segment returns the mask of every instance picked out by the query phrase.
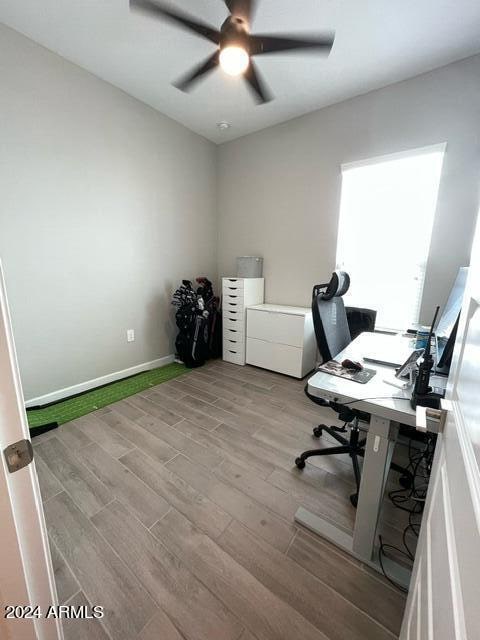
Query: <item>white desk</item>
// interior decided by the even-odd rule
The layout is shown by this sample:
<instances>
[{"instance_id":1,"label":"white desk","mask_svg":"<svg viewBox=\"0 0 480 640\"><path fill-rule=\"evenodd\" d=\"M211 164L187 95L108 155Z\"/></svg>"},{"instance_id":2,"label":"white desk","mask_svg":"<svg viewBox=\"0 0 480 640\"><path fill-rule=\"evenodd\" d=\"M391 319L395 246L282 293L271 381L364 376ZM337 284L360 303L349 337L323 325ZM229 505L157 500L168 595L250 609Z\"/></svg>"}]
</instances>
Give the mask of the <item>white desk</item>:
<instances>
[{"instance_id":1,"label":"white desk","mask_svg":"<svg viewBox=\"0 0 480 640\"><path fill-rule=\"evenodd\" d=\"M308 381L308 389L310 394L326 400L342 403L357 401L352 407L370 414L371 418L368 432L353 536L349 535L326 520L308 511L302 507L296 513L295 520L304 526L334 543L364 562L379 570L376 532L388 474L398 430L398 422L415 427L415 412L410 406L411 388L404 390L395 387L385 382L385 378L394 379L395 368L363 361L365 367L374 369L378 372L368 383L362 384L322 372L315 373ZM388 337L384 334L362 333L334 359L340 362L346 358L362 362L362 356L369 352L369 346L375 342L384 344L386 340L399 340L397 336ZM383 563L389 573L402 583L408 585L409 575L405 569L384 559ZM445 386L446 378L431 378L434 386Z\"/></svg>"}]
</instances>

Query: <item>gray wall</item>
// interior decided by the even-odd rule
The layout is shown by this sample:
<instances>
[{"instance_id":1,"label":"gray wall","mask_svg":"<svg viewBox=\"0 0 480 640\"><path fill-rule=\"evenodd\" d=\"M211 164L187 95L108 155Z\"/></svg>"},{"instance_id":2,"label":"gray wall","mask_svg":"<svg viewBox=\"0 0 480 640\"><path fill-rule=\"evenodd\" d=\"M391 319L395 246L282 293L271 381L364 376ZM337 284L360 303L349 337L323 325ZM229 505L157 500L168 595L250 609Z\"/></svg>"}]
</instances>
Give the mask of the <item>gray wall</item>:
<instances>
[{"instance_id":1,"label":"gray wall","mask_svg":"<svg viewBox=\"0 0 480 640\"><path fill-rule=\"evenodd\" d=\"M220 146L218 160L219 200L219 276L235 273L235 256L240 255L263 255L265 260L266 302L305 305L309 303L312 285L328 278L335 264L336 242L341 189L340 164L446 141L447 148L428 264L420 321L428 321L437 302L443 304L459 267L468 263L480 184L480 55L429 73L335 105Z\"/></svg>"},{"instance_id":2,"label":"gray wall","mask_svg":"<svg viewBox=\"0 0 480 640\"><path fill-rule=\"evenodd\" d=\"M5 273L24 390L27 399L174 353L170 296L182 277L206 274L216 278L216 146L111 86L12 31L0 25L0 253ZM126 329L136 330L136 342L126 343Z\"/></svg>"}]
</instances>

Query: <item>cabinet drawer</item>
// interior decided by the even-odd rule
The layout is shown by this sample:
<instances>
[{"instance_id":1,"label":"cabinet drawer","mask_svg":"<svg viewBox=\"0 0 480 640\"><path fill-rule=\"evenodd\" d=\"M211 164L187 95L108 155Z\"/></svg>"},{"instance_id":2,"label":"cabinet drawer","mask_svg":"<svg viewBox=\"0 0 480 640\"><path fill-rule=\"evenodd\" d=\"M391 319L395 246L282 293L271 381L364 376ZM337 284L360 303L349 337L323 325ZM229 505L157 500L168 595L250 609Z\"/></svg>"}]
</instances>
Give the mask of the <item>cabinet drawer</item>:
<instances>
[{"instance_id":1,"label":"cabinet drawer","mask_svg":"<svg viewBox=\"0 0 480 640\"><path fill-rule=\"evenodd\" d=\"M223 301L223 310L230 311L228 310L237 311L244 311L244 303L243 296L224 296Z\"/></svg>"},{"instance_id":2,"label":"cabinet drawer","mask_svg":"<svg viewBox=\"0 0 480 640\"><path fill-rule=\"evenodd\" d=\"M231 283L227 283L229 284L224 284L223 287L222 292L224 296L229 295L235 295L240 296L243 300L244 292L243 283L240 285L235 284Z\"/></svg>"},{"instance_id":3,"label":"cabinet drawer","mask_svg":"<svg viewBox=\"0 0 480 640\"><path fill-rule=\"evenodd\" d=\"M224 308L223 313L223 317L230 320L239 321L243 324L245 323L245 313L243 309L239 309L235 307L231 308Z\"/></svg>"},{"instance_id":4,"label":"cabinet drawer","mask_svg":"<svg viewBox=\"0 0 480 640\"><path fill-rule=\"evenodd\" d=\"M223 351L223 360L236 364L241 365L245 365L245 355L244 346L240 349L229 349L224 346Z\"/></svg>"},{"instance_id":5,"label":"cabinet drawer","mask_svg":"<svg viewBox=\"0 0 480 640\"><path fill-rule=\"evenodd\" d=\"M244 336L244 325L245 327L244 315L240 318L232 317L224 315L223 318L223 327L226 329L233 329L239 331Z\"/></svg>"},{"instance_id":6,"label":"cabinet drawer","mask_svg":"<svg viewBox=\"0 0 480 640\"><path fill-rule=\"evenodd\" d=\"M243 289L244 279L242 278L223 278L222 281L223 286L233 286L242 287Z\"/></svg>"},{"instance_id":7,"label":"cabinet drawer","mask_svg":"<svg viewBox=\"0 0 480 640\"><path fill-rule=\"evenodd\" d=\"M288 345L299 348L302 348L304 340L305 324L305 316L273 312L262 311L254 309L247 309L247 337L253 338L273 343Z\"/></svg>"},{"instance_id":8,"label":"cabinet drawer","mask_svg":"<svg viewBox=\"0 0 480 640\"><path fill-rule=\"evenodd\" d=\"M239 341L237 340L233 340L229 338L224 338L223 343L223 349L228 351L245 354L245 346L243 340Z\"/></svg>"},{"instance_id":9,"label":"cabinet drawer","mask_svg":"<svg viewBox=\"0 0 480 640\"><path fill-rule=\"evenodd\" d=\"M303 352L301 348L283 344L277 344L248 337L246 345L246 362L249 364L287 375L299 378L303 378L302 365Z\"/></svg>"},{"instance_id":10,"label":"cabinet drawer","mask_svg":"<svg viewBox=\"0 0 480 640\"><path fill-rule=\"evenodd\" d=\"M239 343L244 343L245 339L243 328L240 329L242 330L225 327L223 329L223 338L224 342L230 340Z\"/></svg>"}]
</instances>

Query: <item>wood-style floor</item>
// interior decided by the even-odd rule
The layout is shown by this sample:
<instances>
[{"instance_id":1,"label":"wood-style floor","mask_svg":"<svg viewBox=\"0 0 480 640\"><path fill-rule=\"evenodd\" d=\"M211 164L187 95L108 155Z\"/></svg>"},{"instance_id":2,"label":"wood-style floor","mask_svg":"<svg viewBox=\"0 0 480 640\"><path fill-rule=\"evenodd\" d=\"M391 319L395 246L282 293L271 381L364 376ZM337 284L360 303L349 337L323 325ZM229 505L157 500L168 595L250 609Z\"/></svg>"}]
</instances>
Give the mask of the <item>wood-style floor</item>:
<instances>
[{"instance_id":1,"label":"wood-style floor","mask_svg":"<svg viewBox=\"0 0 480 640\"><path fill-rule=\"evenodd\" d=\"M348 500L353 487L349 458L327 457L314 459L301 473L292 463L300 451L313 446L312 427L321 422L333 423L334 412L314 406L303 394L303 382L250 367L240 367L217 361L34 439L35 458L43 498L59 598L62 603L104 605L106 614L102 621L65 621L65 640L391 640L398 635L405 602L403 596L376 573L294 524L294 513L300 504L327 517L347 530L352 530L355 513ZM386 503L381 526L386 541L398 542L403 524L398 511ZM322 437L320 447L332 444Z\"/></svg>"}]
</instances>

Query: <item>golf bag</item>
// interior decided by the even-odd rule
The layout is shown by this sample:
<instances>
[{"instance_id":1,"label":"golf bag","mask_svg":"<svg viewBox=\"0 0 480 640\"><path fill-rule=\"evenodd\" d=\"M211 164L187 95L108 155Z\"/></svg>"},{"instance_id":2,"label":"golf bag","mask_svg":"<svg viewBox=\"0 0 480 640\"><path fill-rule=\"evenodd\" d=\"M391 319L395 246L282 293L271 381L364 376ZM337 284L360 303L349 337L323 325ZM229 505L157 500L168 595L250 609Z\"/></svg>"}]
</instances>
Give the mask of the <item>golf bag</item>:
<instances>
[{"instance_id":1,"label":"golf bag","mask_svg":"<svg viewBox=\"0 0 480 640\"><path fill-rule=\"evenodd\" d=\"M197 294L201 295L205 303L205 306L209 313L208 319L209 325L209 337L208 344L209 358L219 358L222 354L222 316L220 310L220 301L219 297L214 295L212 283L205 277L197 277L196 282L200 285L197 289Z\"/></svg>"},{"instance_id":2,"label":"golf bag","mask_svg":"<svg viewBox=\"0 0 480 640\"><path fill-rule=\"evenodd\" d=\"M201 367L212 354L212 336L217 333L216 328L218 314L218 299L214 295L211 282L205 278L197 278L199 286L196 292L193 288L191 281L183 280L181 285L173 295L172 304L177 307L176 316L176 323L179 330L175 344L178 358L188 367Z\"/></svg>"}]
</instances>

